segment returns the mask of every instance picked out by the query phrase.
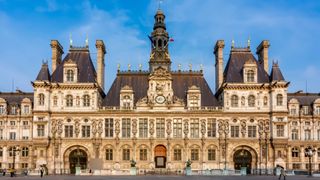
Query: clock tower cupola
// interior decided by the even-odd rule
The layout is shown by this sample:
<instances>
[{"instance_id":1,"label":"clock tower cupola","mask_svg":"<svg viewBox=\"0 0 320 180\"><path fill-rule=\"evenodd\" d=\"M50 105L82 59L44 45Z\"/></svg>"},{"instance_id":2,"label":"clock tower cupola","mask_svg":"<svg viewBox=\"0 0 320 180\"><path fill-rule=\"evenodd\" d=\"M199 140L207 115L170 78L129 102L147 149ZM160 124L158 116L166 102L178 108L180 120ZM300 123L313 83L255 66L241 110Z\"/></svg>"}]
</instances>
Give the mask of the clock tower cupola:
<instances>
[{"instance_id":1,"label":"clock tower cupola","mask_svg":"<svg viewBox=\"0 0 320 180\"><path fill-rule=\"evenodd\" d=\"M166 32L165 16L162 10L158 9L154 17L155 21L154 24L153 31L149 37L151 41L151 51L149 63L149 69L152 74L156 68L161 67L170 72L171 61L168 49L169 41L169 35L167 31Z\"/></svg>"}]
</instances>

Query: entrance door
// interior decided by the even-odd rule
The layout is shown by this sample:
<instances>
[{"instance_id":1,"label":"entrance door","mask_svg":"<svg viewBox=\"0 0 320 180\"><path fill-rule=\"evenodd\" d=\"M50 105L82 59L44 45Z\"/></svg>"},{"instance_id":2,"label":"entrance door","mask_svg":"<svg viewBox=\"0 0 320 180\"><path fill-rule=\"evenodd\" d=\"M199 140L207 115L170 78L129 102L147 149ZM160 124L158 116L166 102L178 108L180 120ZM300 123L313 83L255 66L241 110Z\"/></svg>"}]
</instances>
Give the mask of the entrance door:
<instances>
[{"instance_id":1,"label":"entrance door","mask_svg":"<svg viewBox=\"0 0 320 180\"><path fill-rule=\"evenodd\" d=\"M166 168L166 147L162 145L157 145L159 146L156 146L154 150L155 160L155 167L158 168Z\"/></svg>"},{"instance_id":2,"label":"entrance door","mask_svg":"<svg viewBox=\"0 0 320 180\"><path fill-rule=\"evenodd\" d=\"M234 155L234 165L236 170L240 170L242 166L247 168L247 174L250 174L251 172L252 155L251 154L248 150L243 149L239 149L241 150L236 151Z\"/></svg>"},{"instance_id":3,"label":"entrance door","mask_svg":"<svg viewBox=\"0 0 320 180\"><path fill-rule=\"evenodd\" d=\"M87 167L87 155L85 151L80 149L75 149L77 150L73 150L70 154L69 156L70 170L71 174L75 174L76 170L76 169L74 168L79 167L82 169L86 169Z\"/></svg>"}]
</instances>

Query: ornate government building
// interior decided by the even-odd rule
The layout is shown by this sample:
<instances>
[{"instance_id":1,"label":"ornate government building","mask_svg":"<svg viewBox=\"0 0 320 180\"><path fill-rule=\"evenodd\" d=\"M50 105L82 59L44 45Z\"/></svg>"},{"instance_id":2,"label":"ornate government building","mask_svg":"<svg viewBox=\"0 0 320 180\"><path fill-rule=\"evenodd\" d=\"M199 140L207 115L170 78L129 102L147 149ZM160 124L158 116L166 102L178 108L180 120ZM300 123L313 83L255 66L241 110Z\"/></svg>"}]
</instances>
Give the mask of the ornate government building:
<instances>
[{"instance_id":1,"label":"ornate government building","mask_svg":"<svg viewBox=\"0 0 320 180\"><path fill-rule=\"evenodd\" d=\"M250 47L250 42L246 48L235 47L233 43L227 60L223 58L225 44L223 40L217 40L213 50L215 61L215 89L210 89L201 70L172 70L169 49L170 38L166 30L165 15L159 9L154 16L154 27L150 36L151 48L148 71L136 70L118 71L110 89L104 89L105 65L105 46L102 40L96 40L97 62L95 69L88 46L78 47L71 46L65 56L63 48L57 40L51 40L52 57L51 70L45 62L32 84L34 91L29 93L21 92L0 93L0 168L37 169L41 166L48 168L49 174L74 173L77 166L100 174L119 174L130 169L130 160L135 160L138 172L154 171L158 169L180 172L184 170L187 159L192 161L191 167L193 171L220 169L236 170L246 166L251 174L257 170L268 171L279 165L289 169L307 170L308 160L303 150L309 146L317 150L312 158L312 170L320 170L320 95L315 93L287 92L289 83L283 76L277 63L270 64L268 56L269 41L265 40L253 51Z\"/></svg>"}]
</instances>

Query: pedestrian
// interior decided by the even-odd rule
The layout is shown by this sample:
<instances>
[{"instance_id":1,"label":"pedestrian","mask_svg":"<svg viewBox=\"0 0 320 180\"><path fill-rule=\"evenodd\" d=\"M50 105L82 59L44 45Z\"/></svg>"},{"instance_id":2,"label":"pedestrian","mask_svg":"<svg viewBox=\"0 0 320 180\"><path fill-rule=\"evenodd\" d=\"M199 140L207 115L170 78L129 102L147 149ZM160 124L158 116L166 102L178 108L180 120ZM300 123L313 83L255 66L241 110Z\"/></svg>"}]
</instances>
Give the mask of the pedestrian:
<instances>
[{"instance_id":1,"label":"pedestrian","mask_svg":"<svg viewBox=\"0 0 320 180\"><path fill-rule=\"evenodd\" d=\"M279 180L281 179L281 177L282 175L284 180L286 179L286 173L283 167L281 167L279 178Z\"/></svg>"},{"instance_id":2,"label":"pedestrian","mask_svg":"<svg viewBox=\"0 0 320 180\"><path fill-rule=\"evenodd\" d=\"M3 176L7 175L6 174L6 169L3 169Z\"/></svg>"},{"instance_id":3,"label":"pedestrian","mask_svg":"<svg viewBox=\"0 0 320 180\"><path fill-rule=\"evenodd\" d=\"M40 176L42 179L44 171L42 167L40 170Z\"/></svg>"}]
</instances>

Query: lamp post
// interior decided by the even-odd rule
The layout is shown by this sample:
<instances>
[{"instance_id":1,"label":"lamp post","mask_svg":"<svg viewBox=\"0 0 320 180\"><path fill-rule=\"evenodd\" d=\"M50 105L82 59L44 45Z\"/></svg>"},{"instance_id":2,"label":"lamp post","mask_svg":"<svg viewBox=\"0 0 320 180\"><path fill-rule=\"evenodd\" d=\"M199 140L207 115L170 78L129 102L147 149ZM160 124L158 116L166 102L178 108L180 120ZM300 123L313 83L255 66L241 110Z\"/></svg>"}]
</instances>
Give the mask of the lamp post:
<instances>
[{"instance_id":1,"label":"lamp post","mask_svg":"<svg viewBox=\"0 0 320 180\"><path fill-rule=\"evenodd\" d=\"M12 150L13 156L13 164L11 177L12 176L15 174L15 162L16 152L20 152L20 149L19 149L15 147L14 146Z\"/></svg>"},{"instance_id":2,"label":"lamp post","mask_svg":"<svg viewBox=\"0 0 320 180\"><path fill-rule=\"evenodd\" d=\"M311 159L314 154L316 150L314 149L310 146L306 148L305 149L305 154L309 159L309 176L312 176L312 170L311 163Z\"/></svg>"}]
</instances>

